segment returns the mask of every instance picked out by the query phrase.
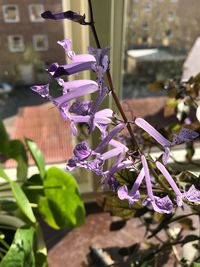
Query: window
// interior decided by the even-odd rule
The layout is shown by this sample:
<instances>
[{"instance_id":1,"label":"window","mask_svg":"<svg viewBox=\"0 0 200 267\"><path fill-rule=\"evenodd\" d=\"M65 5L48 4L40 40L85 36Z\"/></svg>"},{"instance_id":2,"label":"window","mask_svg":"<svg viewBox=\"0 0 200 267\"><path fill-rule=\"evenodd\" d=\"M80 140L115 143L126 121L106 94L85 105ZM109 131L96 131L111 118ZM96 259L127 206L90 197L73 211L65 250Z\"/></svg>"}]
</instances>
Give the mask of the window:
<instances>
[{"instance_id":1,"label":"window","mask_svg":"<svg viewBox=\"0 0 200 267\"><path fill-rule=\"evenodd\" d=\"M31 4L33 5L29 5L29 12L30 20L33 22L42 22L45 20L41 17L41 13L45 12L44 11L44 6L40 4L33 4L35 5Z\"/></svg>"},{"instance_id":2,"label":"window","mask_svg":"<svg viewBox=\"0 0 200 267\"><path fill-rule=\"evenodd\" d=\"M172 37L172 30L170 29L168 29L165 31L165 35L170 38Z\"/></svg>"},{"instance_id":3,"label":"window","mask_svg":"<svg viewBox=\"0 0 200 267\"><path fill-rule=\"evenodd\" d=\"M34 35L33 38L33 46L36 51L47 51L48 49L48 39L46 35Z\"/></svg>"},{"instance_id":4,"label":"window","mask_svg":"<svg viewBox=\"0 0 200 267\"><path fill-rule=\"evenodd\" d=\"M143 22L142 26L143 30L147 31L149 27L148 22L144 21L146 22Z\"/></svg>"},{"instance_id":5,"label":"window","mask_svg":"<svg viewBox=\"0 0 200 267\"><path fill-rule=\"evenodd\" d=\"M8 46L10 51L13 52L23 52L24 50L24 43L23 36L19 35L10 35L12 36L8 36Z\"/></svg>"},{"instance_id":6,"label":"window","mask_svg":"<svg viewBox=\"0 0 200 267\"><path fill-rule=\"evenodd\" d=\"M170 11L168 14L168 21L174 21L176 17L176 15L174 11Z\"/></svg>"},{"instance_id":7,"label":"window","mask_svg":"<svg viewBox=\"0 0 200 267\"><path fill-rule=\"evenodd\" d=\"M151 11L151 7L152 7L150 2L149 2L145 4L144 9L145 12L150 12Z\"/></svg>"},{"instance_id":8,"label":"window","mask_svg":"<svg viewBox=\"0 0 200 267\"><path fill-rule=\"evenodd\" d=\"M10 23L18 22L19 20L19 15L18 6L16 5L3 5L3 13L4 21Z\"/></svg>"}]
</instances>

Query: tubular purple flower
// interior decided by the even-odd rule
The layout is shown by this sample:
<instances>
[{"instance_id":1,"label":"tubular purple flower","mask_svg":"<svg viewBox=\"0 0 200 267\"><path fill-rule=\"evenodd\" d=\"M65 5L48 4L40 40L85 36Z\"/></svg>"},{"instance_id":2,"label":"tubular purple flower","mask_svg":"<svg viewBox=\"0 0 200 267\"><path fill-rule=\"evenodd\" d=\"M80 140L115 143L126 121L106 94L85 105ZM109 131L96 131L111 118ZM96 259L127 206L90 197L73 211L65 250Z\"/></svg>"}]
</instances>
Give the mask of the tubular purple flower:
<instances>
[{"instance_id":1,"label":"tubular purple flower","mask_svg":"<svg viewBox=\"0 0 200 267\"><path fill-rule=\"evenodd\" d=\"M91 69L91 65L95 62L91 61L87 61L85 62L79 62L71 63L66 65L62 65L58 67L57 68L54 73L53 76L55 78L59 78L61 76L66 75L70 75L81 72L86 70L90 70ZM51 73L49 70L48 71ZM50 69L51 71L51 68Z\"/></svg>"},{"instance_id":2,"label":"tubular purple flower","mask_svg":"<svg viewBox=\"0 0 200 267\"><path fill-rule=\"evenodd\" d=\"M85 21L85 15L81 15L75 12L69 10L69 11L62 12L58 13L54 13L54 14L50 11L46 11L41 14L42 18L46 19L57 20L68 19L81 24L82 25L86 25L87 23Z\"/></svg>"},{"instance_id":3,"label":"tubular purple flower","mask_svg":"<svg viewBox=\"0 0 200 267\"><path fill-rule=\"evenodd\" d=\"M101 153L103 150L109 143L114 136L122 130L125 126L125 124L123 123L121 123L119 124L113 128L113 129L101 142L95 150L96 153Z\"/></svg>"},{"instance_id":4,"label":"tubular purple flower","mask_svg":"<svg viewBox=\"0 0 200 267\"><path fill-rule=\"evenodd\" d=\"M63 88L63 93L67 93L72 90L74 90L78 88L83 86L87 86L88 84L88 86L93 85L98 86L98 85L95 81L91 80L83 79L85 80L76 80L65 82L63 80L62 84L60 80L59 83Z\"/></svg>"},{"instance_id":5,"label":"tubular purple flower","mask_svg":"<svg viewBox=\"0 0 200 267\"><path fill-rule=\"evenodd\" d=\"M99 93L97 97L93 103L92 104L91 108L90 113L93 114L98 110L98 108L103 101L106 96L109 92L109 91L108 87L103 87L103 89L101 89L100 88Z\"/></svg>"},{"instance_id":6,"label":"tubular purple flower","mask_svg":"<svg viewBox=\"0 0 200 267\"><path fill-rule=\"evenodd\" d=\"M180 144L186 142L188 142L198 137L200 135L194 131L190 130L191 129L181 128L181 129L178 135L174 134L173 136L173 140L172 142L168 140L163 136L152 126L146 121L144 119L140 118L136 118L134 123L145 131L151 136L161 145L164 147L165 151L162 158L163 159L163 163L166 165L169 158L170 149L169 149L171 146Z\"/></svg>"},{"instance_id":7,"label":"tubular purple flower","mask_svg":"<svg viewBox=\"0 0 200 267\"><path fill-rule=\"evenodd\" d=\"M54 99L54 104L58 106L59 107L66 104L68 102L72 100L87 94L93 93L98 90L98 86L95 82L93 83L92 83L78 87L76 90L72 90L65 94L59 97Z\"/></svg>"},{"instance_id":8,"label":"tubular purple flower","mask_svg":"<svg viewBox=\"0 0 200 267\"><path fill-rule=\"evenodd\" d=\"M168 171L163 164L157 161L156 164L157 167L166 179L175 193L176 195L177 200L177 204L179 207L183 205L182 200L183 195L182 194L180 190L169 173Z\"/></svg>"},{"instance_id":9,"label":"tubular purple flower","mask_svg":"<svg viewBox=\"0 0 200 267\"><path fill-rule=\"evenodd\" d=\"M140 196L139 190L138 190L144 178L144 168L142 168L134 183L129 193L126 185L121 186L118 190L118 195L119 199L123 200L127 199L129 203L129 206L132 207L132 206L134 203L134 202L139 200Z\"/></svg>"},{"instance_id":10,"label":"tubular purple flower","mask_svg":"<svg viewBox=\"0 0 200 267\"><path fill-rule=\"evenodd\" d=\"M69 39L63 39L65 40L57 41L58 44L62 46L65 50L66 54L67 54L68 58L72 60L72 59L75 54L75 53L76 52L72 51L71 46L71 40Z\"/></svg>"},{"instance_id":11,"label":"tubular purple flower","mask_svg":"<svg viewBox=\"0 0 200 267\"><path fill-rule=\"evenodd\" d=\"M144 119L140 118L136 118L135 120L135 124L141 128L145 131L151 136L160 144L164 147L169 147L171 146L171 142L168 140L162 135L151 125L146 121Z\"/></svg>"},{"instance_id":12,"label":"tubular purple flower","mask_svg":"<svg viewBox=\"0 0 200 267\"><path fill-rule=\"evenodd\" d=\"M168 214L172 212L173 206L172 202L168 196L161 198L158 197L153 195L153 191L152 188L150 175L148 165L146 159L144 155L142 155L141 158L142 164L144 169L146 185L147 187L147 192L148 196L146 200L143 201L143 205L149 205L147 204L151 203L153 208L156 212L162 213L166 213Z\"/></svg>"},{"instance_id":13,"label":"tubular purple flower","mask_svg":"<svg viewBox=\"0 0 200 267\"><path fill-rule=\"evenodd\" d=\"M114 174L119 171L133 165L133 164L132 160L124 160L124 156L123 154L119 154L115 162L112 167L111 167L109 171L106 171L103 173L102 186L103 191L105 191L106 188L110 181L111 179L113 183L114 178L115 180Z\"/></svg>"}]
</instances>

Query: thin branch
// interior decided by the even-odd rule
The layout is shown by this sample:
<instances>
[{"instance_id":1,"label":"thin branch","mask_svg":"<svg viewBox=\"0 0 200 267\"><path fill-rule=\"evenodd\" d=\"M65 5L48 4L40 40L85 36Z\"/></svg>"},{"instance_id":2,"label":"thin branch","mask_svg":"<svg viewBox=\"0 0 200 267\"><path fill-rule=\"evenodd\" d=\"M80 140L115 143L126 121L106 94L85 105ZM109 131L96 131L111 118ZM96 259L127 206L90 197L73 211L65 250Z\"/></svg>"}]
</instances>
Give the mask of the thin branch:
<instances>
[{"instance_id":1,"label":"thin branch","mask_svg":"<svg viewBox=\"0 0 200 267\"><path fill-rule=\"evenodd\" d=\"M138 149L139 151L139 147L136 140L131 127L120 103L119 99L116 94L115 91L111 75L109 69L107 69L106 74L107 78L110 88L112 96L121 115L123 119L125 124L127 125L127 129L131 137L131 142L134 149ZM91 0L88 0L90 17L90 21L89 25L92 31L96 44L99 49L101 49L100 41L99 40L96 30L94 22L93 11L92 4Z\"/></svg>"}]
</instances>

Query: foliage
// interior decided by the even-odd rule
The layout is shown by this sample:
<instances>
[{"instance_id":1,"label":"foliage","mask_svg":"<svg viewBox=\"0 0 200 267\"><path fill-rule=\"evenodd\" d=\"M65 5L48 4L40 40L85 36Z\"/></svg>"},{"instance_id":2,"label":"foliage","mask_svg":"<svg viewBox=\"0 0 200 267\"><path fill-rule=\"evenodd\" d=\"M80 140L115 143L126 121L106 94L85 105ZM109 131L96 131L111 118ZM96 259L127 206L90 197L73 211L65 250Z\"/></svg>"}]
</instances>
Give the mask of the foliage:
<instances>
[{"instance_id":1,"label":"foliage","mask_svg":"<svg viewBox=\"0 0 200 267\"><path fill-rule=\"evenodd\" d=\"M84 205L80 197L77 183L72 175L63 171L56 167L51 167L46 171L44 157L36 143L29 139L25 139L25 144L19 140L10 140L8 135L2 122L0 122L0 134L1 140L0 147L1 163L5 164L8 159L15 159L17 166L17 181L8 176L2 165L0 167L0 177L5 181L0 184L0 192L2 192L0 199L0 259L1 257L0 267L18 266L29 267L43 267L47 266L47 251L38 219L39 213L47 224L55 229L59 229L63 228L70 229L80 225L84 222L85 212ZM28 164L28 154L29 152L38 169L38 174L27 177Z\"/></svg>"}]
</instances>

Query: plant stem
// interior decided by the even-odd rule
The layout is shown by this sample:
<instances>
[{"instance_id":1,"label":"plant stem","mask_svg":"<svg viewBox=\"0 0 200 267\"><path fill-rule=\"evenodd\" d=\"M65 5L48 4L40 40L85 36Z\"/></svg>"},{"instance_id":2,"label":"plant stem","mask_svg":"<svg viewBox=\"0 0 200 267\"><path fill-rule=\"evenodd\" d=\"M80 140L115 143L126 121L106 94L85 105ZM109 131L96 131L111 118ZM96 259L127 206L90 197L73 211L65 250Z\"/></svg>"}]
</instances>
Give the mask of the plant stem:
<instances>
[{"instance_id":1,"label":"plant stem","mask_svg":"<svg viewBox=\"0 0 200 267\"><path fill-rule=\"evenodd\" d=\"M124 112L119 100L118 96L116 95L112 79L109 68L108 70L107 68L106 74L107 78L110 88L112 96L121 115L123 119L125 124L127 125L127 129L131 137L131 141L134 151L135 149L139 150L139 148L138 144L136 140L130 124ZM93 11L92 6L91 0L88 0L90 16L90 21L89 25L92 31L96 44L99 49L101 49L100 41L99 40L94 23Z\"/></svg>"}]
</instances>

